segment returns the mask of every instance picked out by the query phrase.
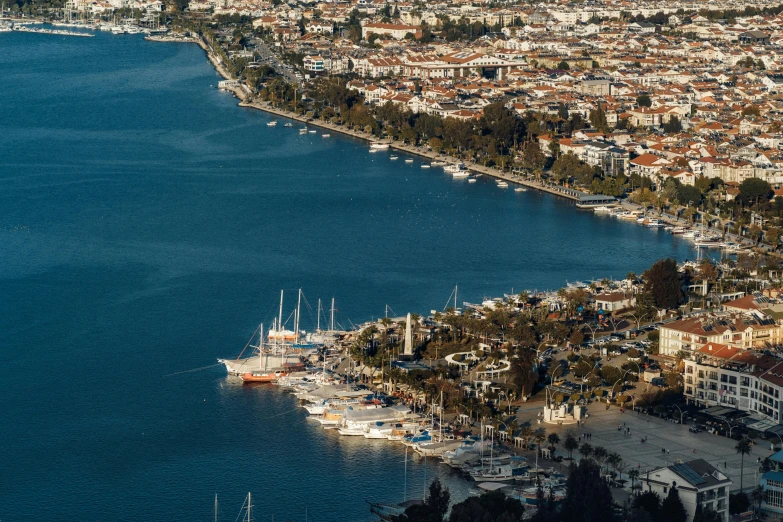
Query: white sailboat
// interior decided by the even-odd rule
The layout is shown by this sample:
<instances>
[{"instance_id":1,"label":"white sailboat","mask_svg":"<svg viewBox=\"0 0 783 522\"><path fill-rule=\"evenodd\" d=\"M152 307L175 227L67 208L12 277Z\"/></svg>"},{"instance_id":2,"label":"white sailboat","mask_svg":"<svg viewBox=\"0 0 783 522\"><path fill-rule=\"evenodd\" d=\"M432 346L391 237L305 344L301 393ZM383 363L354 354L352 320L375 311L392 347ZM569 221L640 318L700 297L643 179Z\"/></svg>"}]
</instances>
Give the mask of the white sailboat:
<instances>
[{"instance_id":1,"label":"white sailboat","mask_svg":"<svg viewBox=\"0 0 783 522\"><path fill-rule=\"evenodd\" d=\"M245 348L251 348L254 352L249 356L243 358L244 350L236 359L218 359L218 362L224 364L229 374L239 376L259 371L259 367L266 371L297 365L301 363L301 357L309 355L316 350L296 347L292 344L298 338L298 310L295 314L296 331L286 330L283 326L283 317L284 293L281 289L279 314L266 336L268 343L264 342L263 324L253 334L259 333L259 345L251 346L249 341ZM301 303L301 290L299 303Z\"/></svg>"}]
</instances>

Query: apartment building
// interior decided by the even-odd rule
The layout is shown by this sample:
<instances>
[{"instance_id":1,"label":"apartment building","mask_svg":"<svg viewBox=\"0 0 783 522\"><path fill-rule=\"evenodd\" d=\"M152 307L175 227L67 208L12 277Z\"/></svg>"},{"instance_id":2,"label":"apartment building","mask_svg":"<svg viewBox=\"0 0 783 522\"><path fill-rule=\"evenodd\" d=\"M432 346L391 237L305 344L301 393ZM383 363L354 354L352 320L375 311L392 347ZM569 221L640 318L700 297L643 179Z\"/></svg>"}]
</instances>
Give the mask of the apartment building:
<instances>
[{"instance_id":1,"label":"apartment building","mask_svg":"<svg viewBox=\"0 0 783 522\"><path fill-rule=\"evenodd\" d=\"M782 343L783 328L772 319L761 314L713 313L682 319L660 326L659 353L663 355L674 356L680 351L692 352L709 343L720 344L743 349L757 348Z\"/></svg>"},{"instance_id":2,"label":"apartment building","mask_svg":"<svg viewBox=\"0 0 783 522\"><path fill-rule=\"evenodd\" d=\"M775 424L781 424L781 391L783 391L783 360L778 358L716 343L709 343L694 352L691 358L684 360L684 394L687 400L703 406L724 406L759 415L759 420L765 420Z\"/></svg>"}]
</instances>

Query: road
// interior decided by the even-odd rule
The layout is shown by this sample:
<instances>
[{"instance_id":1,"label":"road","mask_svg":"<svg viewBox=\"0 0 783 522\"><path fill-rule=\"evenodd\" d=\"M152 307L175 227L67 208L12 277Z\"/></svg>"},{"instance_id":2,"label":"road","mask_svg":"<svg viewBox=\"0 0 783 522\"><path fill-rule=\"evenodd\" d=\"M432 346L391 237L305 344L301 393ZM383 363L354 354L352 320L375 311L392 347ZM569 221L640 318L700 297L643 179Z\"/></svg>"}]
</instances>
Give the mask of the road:
<instances>
[{"instance_id":1,"label":"road","mask_svg":"<svg viewBox=\"0 0 783 522\"><path fill-rule=\"evenodd\" d=\"M301 82L295 75L293 68L289 69L286 66L268 46L262 39L252 38L248 42L255 47L255 51L259 56L262 62L266 63L275 69L277 73L281 75L290 83L301 86Z\"/></svg>"}]
</instances>

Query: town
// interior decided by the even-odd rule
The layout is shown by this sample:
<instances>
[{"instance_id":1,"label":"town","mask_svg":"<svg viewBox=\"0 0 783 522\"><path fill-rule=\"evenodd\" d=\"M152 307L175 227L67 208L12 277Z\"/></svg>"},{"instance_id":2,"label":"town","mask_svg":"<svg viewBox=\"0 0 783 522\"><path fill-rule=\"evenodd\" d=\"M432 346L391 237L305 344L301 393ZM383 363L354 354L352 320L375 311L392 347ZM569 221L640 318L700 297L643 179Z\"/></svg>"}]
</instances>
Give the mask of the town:
<instances>
[{"instance_id":1,"label":"town","mask_svg":"<svg viewBox=\"0 0 783 522\"><path fill-rule=\"evenodd\" d=\"M481 494L453 507L449 520L470 520L470 511L493 510L495 518L529 516L536 520L747 520L783 517L783 407L783 282L778 252L783 205L782 5L771 2L603 2L530 4L514 2L390 2L384 1L306 2L69 0L64 7L15 2L4 7L0 29L45 20L77 29L102 27L117 33L148 32L150 40L195 42L201 45L244 105L412 152L558 194L606 197L601 205L628 205L686 229L700 223L704 248L723 240L720 259L699 255L698 262L659 261L643 274L629 274L621 281L574 282L556 292L522 292L476 304L458 303L424 317L384 318L346 336L335 373L402 406L430 416L430 431L405 434L418 452L462 464L479 459L471 473ZM426 501L385 516L387 520L445 520L449 499L435 482ZM352 401L328 396L320 417ZM354 435L371 433L359 414L352 427ZM531 487L524 492L510 484L523 474ZM398 418L393 415L381 431L390 437ZM504 461L485 456L483 450L505 452Z\"/></svg>"}]
</instances>

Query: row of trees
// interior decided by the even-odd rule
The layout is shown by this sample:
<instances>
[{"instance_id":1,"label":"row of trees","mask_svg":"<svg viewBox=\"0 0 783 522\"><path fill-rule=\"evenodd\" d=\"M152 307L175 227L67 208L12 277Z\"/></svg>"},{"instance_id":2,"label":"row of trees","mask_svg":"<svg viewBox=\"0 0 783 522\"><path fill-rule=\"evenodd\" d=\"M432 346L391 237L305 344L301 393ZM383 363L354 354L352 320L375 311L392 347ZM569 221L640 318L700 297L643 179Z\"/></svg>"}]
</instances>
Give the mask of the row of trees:
<instances>
[{"instance_id":1,"label":"row of trees","mask_svg":"<svg viewBox=\"0 0 783 522\"><path fill-rule=\"evenodd\" d=\"M531 519L534 522L558 522L562 521L585 522L652 522L656 521L683 522L687 521L687 514L676 487L672 487L664 500L656 493L648 491L633 497L631 504L621 509L617 509L608 485L602 476L601 467L592 455L570 465L564 499L556 504L551 493L547 495L539 483L537 498L538 509ZM525 509L519 500L507 497L499 491L485 493L479 497L472 497L452 507L448 517L450 494L437 480L430 485L429 493L425 501L407 508L404 514L393 518L395 522L517 522L523 520ZM722 520L714 510L697 507L694 522L718 522ZM638 471L634 470L628 474L638 479Z\"/></svg>"}]
</instances>

